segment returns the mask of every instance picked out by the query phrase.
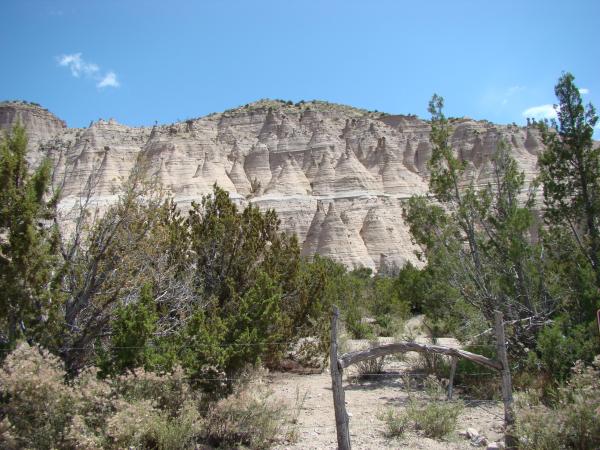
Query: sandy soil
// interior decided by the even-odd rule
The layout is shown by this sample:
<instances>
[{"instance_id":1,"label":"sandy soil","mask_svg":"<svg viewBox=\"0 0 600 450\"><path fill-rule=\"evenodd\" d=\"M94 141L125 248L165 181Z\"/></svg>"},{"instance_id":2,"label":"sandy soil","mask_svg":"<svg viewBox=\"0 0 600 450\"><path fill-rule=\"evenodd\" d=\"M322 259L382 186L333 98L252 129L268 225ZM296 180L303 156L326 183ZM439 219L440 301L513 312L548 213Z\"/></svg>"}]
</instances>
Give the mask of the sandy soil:
<instances>
[{"instance_id":1,"label":"sandy soil","mask_svg":"<svg viewBox=\"0 0 600 450\"><path fill-rule=\"evenodd\" d=\"M501 402L485 402L473 403L467 402L459 420L457 430L442 441L437 441L423 436L412 430L399 439L390 439L385 436L385 425L378 417L380 413L391 407L400 409L405 408L410 395L419 398L424 396L423 391L411 383L410 394L406 384L407 361L390 360L385 367L386 375L375 377L370 380L359 382L354 378L351 369L344 376L344 384L347 407L350 418L350 432L353 449L470 449L474 448L468 439L459 435L459 431L469 428L474 428L490 442L502 440L503 409ZM297 411L296 442L281 443L275 449L336 449L337 445L331 386L331 379L329 371L319 374L305 375L286 373L275 373L270 375L271 385L275 397L284 401L291 405L300 405ZM447 340L439 344L451 346L458 345L455 341ZM364 346L365 342L352 341L352 347ZM460 388L456 394L460 399Z\"/></svg>"},{"instance_id":2,"label":"sandy soil","mask_svg":"<svg viewBox=\"0 0 600 450\"><path fill-rule=\"evenodd\" d=\"M399 440L386 438L384 434L385 428L384 423L378 419L378 413L390 407L404 408L408 399L408 395L401 377L392 375L379 380L359 383L345 384L347 410L350 415L350 431L353 449L405 448L414 449L462 449L473 448L469 442L455 432L442 442L420 436L412 431ZM313 375L277 374L272 375L272 386L275 396L291 404L296 404L297 397L304 398L299 411L297 428L298 440L294 443L277 445L276 449L336 449L337 445L331 388L331 379L329 373ZM458 430L473 427L491 441L501 439L501 433L503 408L499 402L481 404L468 404L459 418ZM411 395L420 395L417 391Z\"/></svg>"}]
</instances>

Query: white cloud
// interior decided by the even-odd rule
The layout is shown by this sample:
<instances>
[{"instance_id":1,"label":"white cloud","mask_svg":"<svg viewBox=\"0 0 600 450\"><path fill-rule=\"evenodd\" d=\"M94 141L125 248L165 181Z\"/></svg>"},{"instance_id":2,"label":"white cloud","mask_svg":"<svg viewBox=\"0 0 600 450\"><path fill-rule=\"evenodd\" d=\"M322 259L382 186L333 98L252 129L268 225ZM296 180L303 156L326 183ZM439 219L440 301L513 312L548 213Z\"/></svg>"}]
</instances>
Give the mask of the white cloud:
<instances>
[{"instance_id":1,"label":"white cloud","mask_svg":"<svg viewBox=\"0 0 600 450\"><path fill-rule=\"evenodd\" d=\"M580 88L579 91L580 94L584 95L589 94L590 90L587 88Z\"/></svg>"},{"instance_id":2,"label":"white cloud","mask_svg":"<svg viewBox=\"0 0 600 450\"><path fill-rule=\"evenodd\" d=\"M542 105L531 107L522 112L522 116L526 118L534 118L538 120L543 119L557 119L557 112L553 104L548 104Z\"/></svg>"},{"instance_id":3,"label":"white cloud","mask_svg":"<svg viewBox=\"0 0 600 450\"><path fill-rule=\"evenodd\" d=\"M74 77L78 77L82 74L86 76L91 76L99 71L99 67L93 63L89 63L85 62L81 56L81 53L77 53L73 54L61 55L58 60L60 66L68 67Z\"/></svg>"},{"instance_id":4,"label":"white cloud","mask_svg":"<svg viewBox=\"0 0 600 450\"><path fill-rule=\"evenodd\" d=\"M115 87L115 88L120 86L120 84L115 73L111 71L110 71L98 82L96 86L99 88L110 87Z\"/></svg>"},{"instance_id":5,"label":"white cloud","mask_svg":"<svg viewBox=\"0 0 600 450\"><path fill-rule=\"evenodd\" d=\"M69 69L74 77L78 78L81 76L97 81L96 85L98 88L109 87L119 87L120 83L118 82L116 72L110 71L103 75L101 73L100 67L94 63L85 61L82 57L82 53L74 53L72 54L64 54L58 57L57 56L58 65Z\"/></svg>"}]
</instances>

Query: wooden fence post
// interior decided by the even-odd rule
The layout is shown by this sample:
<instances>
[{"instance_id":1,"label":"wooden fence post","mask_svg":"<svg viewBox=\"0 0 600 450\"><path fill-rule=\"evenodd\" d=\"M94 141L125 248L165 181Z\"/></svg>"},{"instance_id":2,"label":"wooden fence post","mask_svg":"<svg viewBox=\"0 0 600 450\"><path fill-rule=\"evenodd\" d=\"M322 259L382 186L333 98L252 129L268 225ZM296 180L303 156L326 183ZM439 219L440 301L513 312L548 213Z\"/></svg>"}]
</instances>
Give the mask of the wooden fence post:
<instances>
[{"instance_id":1,"label":"wooden fence post","mask_svg":"<svg viewBox=\"0 0 600 450\"><path fill-rule=\"evenodd\" d=\"M497 343L497 355L498 359L502 365L501 375L502 381L502 397L504 405L505 435L505 442L507 449L512 449L517 448L518 443L513 433L513 429L515 422L515 417L513 407L512 384L506 349L506 340L503 319L503 314L499 311L494 311L495 321L495 331Z\"/></svg>"},{"instance_id":2,"label":"wooden fence post","mask_svg":"<svg viewBox=\"0 0 600 450\"><path fill-rule=\"evenodd\" d=\"M346 411L345 402L345 395L342 382L342 370L338 363L337 336L337 324L339 316L339 309L334 304L331 322L330 368L332 383L332 389L334 405L338 447L339 450L350 450L351 448L349 429L349 418Z\"/></svg>"},{"instance_id":3,"label":"wooden fence post","mask_svg":"<svg viewBox=\"0 0 600 450\"><path fill-rule=\"evenodd\" d=\"M456 373L457 361L458 357L454 356L451 359L451 368L450 372L448 388L447 397L448 400L452 400L453 392L453 388L455 373Z\"/></svg>"}]
</instances>

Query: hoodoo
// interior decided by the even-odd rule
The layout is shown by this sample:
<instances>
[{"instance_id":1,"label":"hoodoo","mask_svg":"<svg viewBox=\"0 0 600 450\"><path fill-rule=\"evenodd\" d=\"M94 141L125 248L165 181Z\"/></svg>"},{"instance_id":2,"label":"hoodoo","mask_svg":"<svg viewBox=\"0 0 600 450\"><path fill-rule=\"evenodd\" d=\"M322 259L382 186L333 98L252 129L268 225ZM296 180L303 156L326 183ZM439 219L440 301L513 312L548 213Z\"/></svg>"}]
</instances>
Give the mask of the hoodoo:
<instances>
[{"instance_id":1,"label":"hoodoo","mask_svg":"<svg viewBox=\"0 0 600 450\"><path fill-rule=\"evenodd\" d=\"M54 183L62 187L61 208L69 208L81 197L87 186L94 186L92 196L105 204L116 200L119 186L137 164L143 164L149 174L168 189L182 209L210 192L214 183L227 190L240 203L252 202L262 209L276 209L284 231L297 234L305 257L319 252L351 267L365 266L377 269L383 260L400 266L407 260L419 265L405 224L401 218L402 201L412 194L426 194L428 182L427 162L431 154L428 123L413 116L387 115L319 101L296 104L263 100L236 109L175 124L135 128L100 119L84 129L67 128L64 122L41 107L17 102L0 104L0 127L7 130L18 121L24 124L30 137L29 159L35 165L44 157L50 157L55 166ZM491 174L491 155L497 142L502 139L510 144L510 150L529 181L536 173L537 156L543 149L536 127L506 126L468 119L456 119L452 123L451 143L457 154L467 163L469 177L476 182L485 182Z\"/></svg>"}]
</instances>

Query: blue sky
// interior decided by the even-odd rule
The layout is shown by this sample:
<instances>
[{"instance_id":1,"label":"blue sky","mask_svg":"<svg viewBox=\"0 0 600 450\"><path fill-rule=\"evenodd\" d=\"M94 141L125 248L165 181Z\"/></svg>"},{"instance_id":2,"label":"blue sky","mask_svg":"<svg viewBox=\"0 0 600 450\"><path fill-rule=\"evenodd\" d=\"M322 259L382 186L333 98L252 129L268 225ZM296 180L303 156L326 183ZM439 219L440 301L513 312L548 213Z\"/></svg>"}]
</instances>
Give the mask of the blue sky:
<instances>
[{"instance_id":1,"label":"blue sky","mask_svg":"<svg viewBox=\"0 0 600 450\"><path fill-rule=\"evenodd\" d=\"M544 115L555 100L552 88L563 71L573 72L579 87L585 89L584 99L597 104L600 99L600 62L598 40L600 25L600 1L585 1L460 1L340 1L232 1L133 1L86 1L3 0L0 4L0 46L3 62L0 72L0 99L23 99L40 103L73 126L87 126L91 120L113 118L128 125L166 123L228 109L262 98L279 98L293 101L318 99L393 113L414 113L425 118L427 103L434 92L446 98L446 113L450 116L467 116L502 123L525 123L523 112L533 107L529 115Z\"/></svg>"}]
</instances>

